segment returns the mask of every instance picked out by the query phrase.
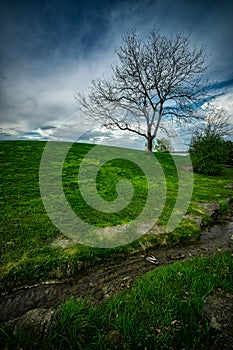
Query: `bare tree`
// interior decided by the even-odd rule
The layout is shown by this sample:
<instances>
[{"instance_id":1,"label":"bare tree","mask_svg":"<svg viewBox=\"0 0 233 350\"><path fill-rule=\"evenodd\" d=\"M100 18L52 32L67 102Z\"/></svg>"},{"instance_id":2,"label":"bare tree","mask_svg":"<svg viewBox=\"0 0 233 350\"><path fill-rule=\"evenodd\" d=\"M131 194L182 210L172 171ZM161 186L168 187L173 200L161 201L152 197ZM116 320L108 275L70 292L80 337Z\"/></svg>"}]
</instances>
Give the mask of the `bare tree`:
<instances>
[{"instance_id":1,"label":"bare tree","mask_svg":"<svg viewBox=\"0 0 233 350\"><path fill-rule=\"evenodd\" d=\"M222 108L218 108L212 104L208 104L207 109L207 111L202 114L206 114L206 115L203 126L199 125L199 129L203 131L208 131L209 133L219 135L220 137L227 136L232 136L233 134L233 126L230 120L229 116L226 115L226 111Z\"/></svg>"},{"instance_id":2,"label":"bare tree","mask_svg":"<svg viewBox=\"0 0 233 350\"><path fill-rule=\"evenodd\" d=\"M158 152L164 153L168 153L172 152L173 148L174 149L173 147L170 139L162 137L163 138L158 139L158 137L156 141L157 141L156 146L155 144L154 149Z\"/></svg>"},{"instance_id":3,"label":"bare tree","mask_svg":"<svg viewBox=\"0 0 233 350\"><path fill-rule=\"evenodd\" d=\"M123 37L122 44L116 51L119 62L112 66L112 75L111 79L100 78L92 82L88 96L77 93L75 98L84 113L100 123L107 128L116 128L134 133L146 138L148 153L152 152L153 141L157 135L159 128L169 134L168 118L177 119L181 121L188 121L193 118L197 117L197 110L206 100L208 82L204 80L203 75L206 69L205 62L206 56L204 47L198 48L191 46L189 39L181 34L169 37L161 34L157 31L153 30L147 38L140 37L133 31Z\"/></svg>"}]
</instances>

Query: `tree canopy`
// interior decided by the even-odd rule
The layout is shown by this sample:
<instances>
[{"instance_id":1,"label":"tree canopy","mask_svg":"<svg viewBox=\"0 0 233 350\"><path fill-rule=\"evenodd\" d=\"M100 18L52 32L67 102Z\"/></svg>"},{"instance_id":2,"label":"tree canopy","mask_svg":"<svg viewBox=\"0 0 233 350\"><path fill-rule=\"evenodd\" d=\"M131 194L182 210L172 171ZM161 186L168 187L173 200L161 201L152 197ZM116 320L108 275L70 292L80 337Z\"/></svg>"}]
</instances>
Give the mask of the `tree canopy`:
<instances>
[{"instance_id":1,"label":"tree canopy","mask_svg":"<svg viewBox=\"0 0 233 350\"><path fill-rule=\"evenodd\" d=\"M112 66L112 75L110 79L101 78L92 81L88 97L77 92L76 99L82 111L91 118L107 128L116 128L134 133L146 138L148 152L152 152L153 141L157 136L159 129L169 134L168 120L188 121L198 116L198 108L206 101L208 81L204 79L206 53L204 47L198 48L190 44L190 39L182 34L171 36L162 35L158 30L152 30L148 37L142 37L132 30L122 38L122 44L115 50L119 61Z\"/></svg>"}]
</instances>

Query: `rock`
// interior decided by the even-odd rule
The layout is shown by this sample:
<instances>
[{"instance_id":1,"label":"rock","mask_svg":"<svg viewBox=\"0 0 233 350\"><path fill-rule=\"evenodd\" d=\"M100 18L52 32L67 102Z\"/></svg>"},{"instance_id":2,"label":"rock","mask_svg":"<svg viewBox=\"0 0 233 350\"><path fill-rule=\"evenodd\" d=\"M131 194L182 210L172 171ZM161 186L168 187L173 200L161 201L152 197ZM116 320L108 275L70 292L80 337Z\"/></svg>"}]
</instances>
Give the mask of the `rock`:
<instances>
[{"instance_id":1,"label":"rock","mask_svg":"<svg viewBox=\"0 0 233 350\"><path fill-rule=\"evenodd\" d=\"M210 349L213 350L228 350L233 349L233 294L229 293L224 294L220 289L214 293L210 295L206 298L204 302L204 306L203 310L205 315L209 322L211 327L215 330L217 334L216 339L214 343Z\"/></svg>"},{"instance_id":2,"label":"rock","mask_svg":"<svg viewBox=\"0 0 233 350\"><path fill-rule=\"evenodd\" d=\"M41 309L37 308L29 311L19 318L18 318L14 328L13 335L17 337L21 334L29 334L34 338L38 340L40 340L44 338L47 334L49 330L52 318L54 311L49 309Z\"/></svg>"},{"instance_id":3,"label":"rock","mask_svg":"<svg viewBox=\"0 0 233 350\"><path fill-rule=\"evenodd\" d=\"M233 348L233 337L229 337L226 335L221 335L217 337L217 338L213 344L208 350L232 350Z\"/></svg>"},{"instance_id":4,"label":"rock","mask_svg":"<svg viewBox=\"0 0 233 350\"><path fill-rule=\"evenodd\" d=\"M184 256L181 252L177 253L167 253L166 255L169 259L174 260L181 260L185 258L185 254Z\"/></svg>"},{"instance_id":5,"label":"rock","mask_svg":"<svg viewBox=\"0 0 233 350\"><path fill-rule=\"evenodd\" d=\"M217 217L217 214L220 208L220 206L218 202L210 202L208 203L199 203L204 209L206 213L206 214L213 218Z\"/></svg>"},{"instance_id":6,"label":"rock","mask_svg":"<svg viewBox=\"0 0 233 350\"><path fill-rule=\"evenodd\" d=\"M231 182L229 185L228 183L225 187L233 189L233 184Z\"/></svg>"},{"instance_id":7,"label":"rock","mask_svg":"<svg viewBox=\"0 0 233 350\"><path fill-rule=\"evenodd\" d=\"M208 296L205 300L204 309L205 316L210 320L210 324L214 329L219 331L223 331L227 330L233 334L233 295L229 293L223 294L220 290Z\"/></svg>"}]
</instances>

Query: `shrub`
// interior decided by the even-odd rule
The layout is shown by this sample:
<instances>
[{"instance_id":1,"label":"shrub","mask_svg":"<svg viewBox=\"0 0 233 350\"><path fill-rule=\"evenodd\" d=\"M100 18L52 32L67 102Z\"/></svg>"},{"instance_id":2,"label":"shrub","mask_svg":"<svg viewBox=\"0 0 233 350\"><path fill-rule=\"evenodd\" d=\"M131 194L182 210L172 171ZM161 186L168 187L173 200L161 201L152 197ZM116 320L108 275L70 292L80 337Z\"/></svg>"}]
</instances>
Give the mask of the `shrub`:
<instances>
[{"instance_id":1,"label":"shrub","mask_svg":"<svg viewBox=\"0 0 233 350\"><path fill-rule=\"evenodd\" d=\"M155 146L154 147L155 151L163 153L170 153L173 149L172 143L171 143L170 139L162 138L161 139L157 139L157 142Z\"/></svg>"},{"instance_id":2,"label":"shrub","mask_svg":"<svg viewBox=\"0 0 233 350\"><path fill-rule=\"evenodd\" d=\"M227 158L226 163L229 165L233 165L233 142L229 140L225 141L225 143L227 151Z\"/></svg>"},{"instance_id":3,"label":"shrub","mask_svg":"<svg viewBox=\"0 0 233 350\"><path fill-rule=\"evenodd\" d=\"M195 131L192 137L190 145L190 149L189 149L192 161L194 171L204 174L209 175L217 175L221 174L223 167L222 163L223 165L226 161L227 157L227 152L226 143L221 136L207 128L203 131Z\"/></svg>"}]
</instances>

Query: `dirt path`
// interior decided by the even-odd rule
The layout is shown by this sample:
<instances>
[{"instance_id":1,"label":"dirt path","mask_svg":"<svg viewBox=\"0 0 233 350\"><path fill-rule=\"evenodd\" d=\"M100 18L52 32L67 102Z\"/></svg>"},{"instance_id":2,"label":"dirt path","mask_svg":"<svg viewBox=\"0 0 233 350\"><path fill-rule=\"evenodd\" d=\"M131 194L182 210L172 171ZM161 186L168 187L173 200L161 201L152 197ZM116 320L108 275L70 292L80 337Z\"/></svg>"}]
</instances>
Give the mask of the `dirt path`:
<instances>
[{"instance_id":1,"label":"dirt path","mask_svg":"<svg viewBox=\"0 0 233 350\"><path fill-rule=\"evenodd\" d=\"M181 246L177 246L170 248L160 248L138 253L131 256L126 260L120 263L112 263L97 269L87 270L86 274L80 278L69 282L44 284L37 286L27 287L14 292L8 295L2 296L0 300L1 320L2 323L13 319L20 316L29 310L36 308L49 308L57 306L66 299L72 296L78 297L81 296L91 296L94 301L99 302L126 288L129 288L135 279L149 271L165 265L170 264L177 260L183 260L197 256L209 256L219 251L232 251L233 245L233 222L224 224L214 225L209 231L203 232L200 241L191 245ZM159 261L159 265L156 265L145 259L153 255Z\"/></svg>"}]
</instances>

